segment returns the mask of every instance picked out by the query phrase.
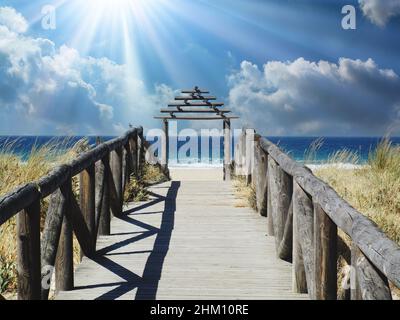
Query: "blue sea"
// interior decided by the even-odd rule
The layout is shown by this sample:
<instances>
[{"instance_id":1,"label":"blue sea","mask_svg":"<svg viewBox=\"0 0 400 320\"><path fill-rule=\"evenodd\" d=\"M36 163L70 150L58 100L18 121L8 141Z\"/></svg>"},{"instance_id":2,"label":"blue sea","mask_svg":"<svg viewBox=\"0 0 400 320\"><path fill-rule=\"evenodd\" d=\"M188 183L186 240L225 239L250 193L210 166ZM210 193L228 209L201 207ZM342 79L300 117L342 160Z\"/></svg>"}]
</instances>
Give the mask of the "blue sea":
<instances>
[{"instance_id":1,"label":"blue sea","mask_svg":"<svg viewBox=\"0 0 400 320\"><path fill-rule=\"evenodd\" d=\"M324 137L320 138L314 137L266 137L276 144L282 149L290 154L295 160L303 162L308 151L317 139L321 141L320 146L313 158L313 163L324 163L334 152L345 149L358 153L361 162L367 161L370 151L373 150L382 138L378 137ZM219 148L213 148L212 139L209 140L209 148L208 152L202 152L201 148L202 142L199 137L198 146L198 153L190 155L190 151L182 151L182 147L186 142L180 140L177 144L178 153L172 150L169 156L171 165L221 165L223 161L223 138L217 139L217 143L220 144ZM82 136L69 137L33 136L0 136L0 151L6 145L12 145L12 151L23 159L27 159L33 147L39 147L52 141L57 141L65 147L71 146L84 137ZM91 145L95 145L96 140L95 136L86 137ZM391 138L393 144L400 145L400 137ZM112 139L112 136L104 136L100 138L104 141Z\"/></svg>"}]
</instances>

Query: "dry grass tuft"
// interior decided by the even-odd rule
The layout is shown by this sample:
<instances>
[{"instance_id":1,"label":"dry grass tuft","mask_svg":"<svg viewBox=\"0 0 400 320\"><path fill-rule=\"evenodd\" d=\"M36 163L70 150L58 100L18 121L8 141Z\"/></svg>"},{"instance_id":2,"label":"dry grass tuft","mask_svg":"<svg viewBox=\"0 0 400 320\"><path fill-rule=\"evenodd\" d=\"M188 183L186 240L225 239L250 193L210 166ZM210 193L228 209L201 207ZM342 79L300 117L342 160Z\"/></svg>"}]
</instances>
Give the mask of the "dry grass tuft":
<instances>
[{"instance_id":1,"label":"dry grass tuft","mask_svg":"<svg viewBox=\"0 0 400 320\"><path fill-rule=\"evenodd\" d=\"M147 190L147 186L168 181L168 179L159 166L155 165L145 164L142 177L138 178L133 175L130 178L130 183L127 185L124 196L124 202L136 202L147 201L149 198L149 194Z\"/></svg>"},{"instance_id":2,"label":"dry grass tuft","mask_svg":"<svg viewBox=\"0 0 400 320\"><path fill-rule=\"evenodd\" d=\"M4 195L10 192L18 186L37 180L48 173L57 165L70 161L83 151L88 149L88 141L85 139L79 141L71 147L71 140L68 138L64 139L54 139L40 147L34 146L31 151L29 156L25 160L14 152L16 146L18 142L6 142L0 145L0 196ZM16 218L14 217L0 227L0 293L16 290ZM41 209L41 226L43 227L48 205L48 199L43 199Z\"/></svg>"},{"instance_id":3,"label":"dry grass tuft","mask_svg":"<svg viewBox=\"0 0 400 320\"><path fill-rule=\"evenodd\" d=\"M359 211L367 216L372 220L394 241L400 244L400 147L392 145L388 138L384 138L378 145L376 149L371 151L366 165L356 168L347 168L339 166L328 166L315 170L315 174L333 187L338 193L341 196ZM333 164L342 163L359 164L359 160L358 155L347 150L343 150L335 154L330 158L329 163ZM397 295L400 290L393 290ZM349 240L345 239L345 240L349 246Z\"/></svg>"},{"instance_id":4,"label":"dry grass tuft","mask_svg":"<svg viewBox=\"0 0 400 320\"><path fill-rule=\"evenodd\" d=\"M357 168L346 168L338 166L328 166L315 170L315 174L329 184L346 200L358 210L373 220L391 239L400 244L400 147L392 145L388 139L383 139L379 144L375 150L371 151L368 160L367 165ZM334 155L329 161L331 163L344 163L359 164L358 155L345 150Z\"/></svg>"},{"instance_id":5,"label":"dry grass tuft","mask_svg":"<svg viewBox=\"0 0 400 320\"><path fill-rule=\"evenodd\" d=\"M246 180L245 178L237 176L238 177L234 177L233 181L233 185L236 197L237 197L237 202L235 203L235 207L249 207L254 209L255 210L257 209L256 196L255 190L254 189L251 185L247 185Z\"/></svg>"}]
</instances>

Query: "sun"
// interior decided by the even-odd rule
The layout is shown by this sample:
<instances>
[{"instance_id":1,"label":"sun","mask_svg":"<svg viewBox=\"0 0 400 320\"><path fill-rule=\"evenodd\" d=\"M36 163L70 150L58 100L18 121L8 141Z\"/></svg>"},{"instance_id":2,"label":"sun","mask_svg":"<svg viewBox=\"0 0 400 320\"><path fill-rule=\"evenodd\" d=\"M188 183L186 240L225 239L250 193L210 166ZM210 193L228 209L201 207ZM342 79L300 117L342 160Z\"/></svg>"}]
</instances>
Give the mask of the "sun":
<instances>
[{"instance_id":1,"label":"sun","mask_svg":"<svg viewBox=\"0 0 400 320\"><path fill-rule=\"evenodd\" d=\"M134 0L86 0L84 4L83 5L88 7L93 13L96 13L96 11L100 11L106 13L112 13L116 11L127 10L133 5L137 5L142 1Z\"/></svg>"}]
</instances>

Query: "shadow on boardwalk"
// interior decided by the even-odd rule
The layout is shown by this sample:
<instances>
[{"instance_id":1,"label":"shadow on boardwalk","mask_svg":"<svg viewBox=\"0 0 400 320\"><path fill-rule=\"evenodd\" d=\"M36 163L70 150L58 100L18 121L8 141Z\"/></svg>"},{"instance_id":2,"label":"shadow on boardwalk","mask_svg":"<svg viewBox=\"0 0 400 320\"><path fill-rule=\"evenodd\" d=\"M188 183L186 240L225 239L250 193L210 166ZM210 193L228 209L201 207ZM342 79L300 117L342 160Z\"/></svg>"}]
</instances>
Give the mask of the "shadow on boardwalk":
<instances>
[{"instance_id":1,"label":"shadow on boardwalk","mask_svg":"<svg viewBox=\"0 0 400 320\"><path fill-rule=\"evenodd\" d=\"M125 212L125 216L120 219L127 223L145 230L144 232L120 233L111 235L125 235L133 234L133 237L112 244L97 251L96 255L92 260L124 280L118 283L102 284L76 287L77 290L84 289L88 289L112 287L113 288L97 297L96 300L111 300L116 299L124 295L137 288L135 299L155 300L158 287L158 283L161 277L164 260L168 252L172 231L174 227L177 195L180 186L180 182L173 181L165 197L155 193L150 194L155 198L150 202ZM142 277L109 258L109 257L118 255L131 256L145 253L150 253L144 268ZM151 207L161 202L164 202L164 210L162 214L160 229L135 219L135 216L161 213L161 212L153 212L139 213L137 212ZM140 251L117 253L112 252L119 249L155 235L156 235L153 250Z\"/></svg>"}]
</instances>

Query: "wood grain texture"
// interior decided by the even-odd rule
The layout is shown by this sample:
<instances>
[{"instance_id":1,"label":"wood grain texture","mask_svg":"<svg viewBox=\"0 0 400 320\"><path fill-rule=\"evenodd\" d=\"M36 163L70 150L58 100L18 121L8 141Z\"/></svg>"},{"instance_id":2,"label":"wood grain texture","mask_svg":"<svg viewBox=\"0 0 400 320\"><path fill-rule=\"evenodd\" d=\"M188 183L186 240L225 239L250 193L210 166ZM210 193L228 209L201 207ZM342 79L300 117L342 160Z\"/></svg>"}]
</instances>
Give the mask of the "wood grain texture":
<instances>
[{"instance_id":1,"label":"wood grain texture","mask_svg":"<svg viewBox=\"0 0 400 320\"><path fill-rule=\"evenodd\" d=\"M272 163L273 159L268 154L267 159L267 232L269 236L274 236L274 230L273 215L272 198L271 187L273 183L273 167Z\"/></svg>"},{"instance_id":2,"label":"wood grain texture","mask_svg":"<svg viewBox=\"0 0 400 320\"><path fill-rule=\"evenodd\" d=\"M80 174L80 196L79 198L81 211L88 229L90 235L92 239L91 244L95 245L96 233L95 235L96 228L95 213L96 215L95 186L95 166L94 164L90 166Z\"/></svg>"},{"instance_id":3,"label":"wood grain texture","mask_svg":"<svg viewBox=\"0 0 400 320\"><path fill-rule=\"evenodd\" d=\"M0 225L4 224L7 221L14 216L14 215L28 206L38 199L40 197L40 193L36 184L30 183L23 186L17 187L17 188L0 199Z\"/></svg>"},{"instance_id":4,"label":"wood grain texture","mask_svg":"<svg viewBox=\"0 0 400 320\"><path fill-rule=\"evenodd\" d=\"M40 201L38 199L17 215L17 253L18 299L21 300L41 300L41 284L40 249Z\"/></svg>"},{"instance_id":5,"label":"wood grain texture","mask_svg":"<svg viewBox=\"0 0 400 320\"><path fill-rule=\"evenodd\" d=\"M229 119L225 119L223 122L224 138L224 180L228 181L231 180L231 172L230 168L231 164L231 123Z\"/></svg>"},{"instance_id":6,"label":"wood grain texture","mask_svg":"<svg viewBox=\"0 0 400 320\"><path fill-rule=\"evenodd\" d=\"M123 156L122 147L120 147L111 153L110 164L112 175L113 187L110 188L115 189L115 193L113 197L111 197L111 201L113 202L112 207L114 216L121 216L122 212L123 192L122 170L123 160Z\"/></svg>"},{"instance_id":7,"label":"wood grain texture","mask_svg":"<svg viewBox=\"0 0 400 320\"><path fill-rule=\"evenodd\" d=\"M292 285L294 293L307 293L307 281L302 250L300 240L299 221L298 215L301 214L299 206L298 208L299 197L304 196L301 194L299 194L298 186L296 182L293 182L293 200L292 204L293 208L293 250L292 265L293 263L292 272Z\"/></svg>"},{"instance_id":8,"label":"wood grain texture","mask_svg":"<svg viewBox=\"0 0 400 320\"><path fill-rule=\"evenodd\" d=\"M317 300L337 300L337 227L331 219L329 218L318 204L314 203L314 270L315 280L314 278L315 289L314 293Z\"/></svg>"},{"instance_id":9,"label":"wood grain texture","mask_svg":"<svg viewBox=\"0 0 400 320\"><path fill-rule=\"evenodd\" d=\"M361 251L362 250L356 250L356 259L355 263L357 279L359 287L360 293L360 298L363 300L391 300L392 298L390 287L386 277L382 275L382 273L374 267Z\"/></svg>"},{"instance_id":10,"label":"wood grain texture","mask_svg":"<svg viewBox=\"0 0 400 320\"><path fill-rule=\"evenodd\" d=\"M109 235L110 233L111 210L110 205L110 199L111 195L110 186L111 174L109 162L109 155L104 157L99 165L99 178L97 178L101 181L101 185L99 188L102 192L101 197L98 198L99 203L96 210L97 212L97 217L98 235Z\"/></svg>"},{"instance_id":11,"label":"wood grain texture","mask_svg":"<svg viewBox=\"0 0 400 320\"><path fill-rule=\"evenodd\" d=\"M307 286L307 291L311 297L314 297L314 287L315 289L314 280L314 238L313 234L314 224L314 213L312 200L310 198L302 188L296 183L294 183L293 198L293 203L294 217L296 217L296 222L297 238L299 241L302 254Z\"/></svg>"},{"instance_id":12,"label":"wood grain texture","mask_svg":"<svg viewBox=\"0 0 400 320\"><path fill-rule=\"evenodd\" d=\"M69 210L70 212L70 207L69 203L70 199L71 187L68 183L64 183L64 185L50 196L49 207L47 211L41 242L41 259L42 271L41 278L43 279L48 276L47 266L51 267L51 268L55 266L57 251L59 244L62 226L64 217ZM46 301L48 298L50 286L42 286L41 298Z\"/></svg>"},{"instance_id":13,"label":"wood grain texture","mask_svg":"<svg viewBox=\"0 0 400 320\"><path fill-rule=\"evenodd\" d=\"M72 216L71 199L73 196L72 191L71 180L67 181L62 190L66 193L64 206L65 208L63 216L60 238L58 245L55 268L55 273L56 279L55 283L56 291L61 291L72 290L74 285L73 272L74 268L73 259L73 229Z\"/></svg>"},{"instance_id":14,"label":"wood grain texture","mask_svg":"<svg viewBox=\"0 0 400 320\"><path fill-rule=\"evenodd\" d=\"M257 168L253 175L252 179L254 182L254 186L256 191L257 209L259 213L263 216L267 216L268 214L267 202L268 200L267 181L268 157L265 153L259 146L258 141L255 142L254 168Z\"/></svg>"},{"instance_id":15,"label":"wood grain texture","mask_svg":"<svg viewBox=\"0 0 400 320\"><path fill-rule=\"evenodd\" d=\"M269 188L270 186L272 216L274 233L276 244L277 256L283 259L290 261L291 259L291 249L292 235L291 237L292 228L286 228L287 233L285 234L285 227L287 223L292 217L290 213L292 197L292 178L280 168L278 164L272 159L270 159L271 163L270 168L270 172L271 178ZM281 248L282 241L284 243ZM286 239L283 238L286 236Z\"/></svg>"}]
</instances>

